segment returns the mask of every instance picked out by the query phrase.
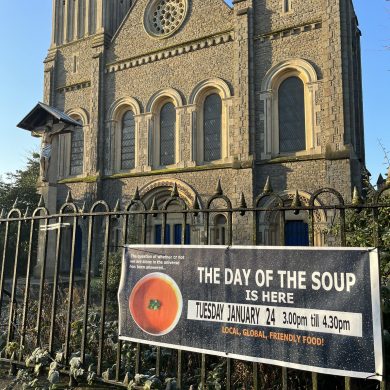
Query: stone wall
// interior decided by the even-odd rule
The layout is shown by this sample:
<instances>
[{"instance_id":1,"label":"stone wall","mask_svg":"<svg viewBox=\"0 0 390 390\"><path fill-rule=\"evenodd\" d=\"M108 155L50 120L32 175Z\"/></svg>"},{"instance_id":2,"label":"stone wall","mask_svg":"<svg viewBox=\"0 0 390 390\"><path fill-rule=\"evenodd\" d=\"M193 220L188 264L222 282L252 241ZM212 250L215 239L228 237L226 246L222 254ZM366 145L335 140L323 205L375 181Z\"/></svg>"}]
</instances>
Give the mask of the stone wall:
<instances>
[{"instance_id":1,"label":"stone wall","mask_svg":"<svg viewBox=\"0 0 390 390\"><path fill-rule=\"evenodd\" d=\"M326 11L326 1L322 0L312 0L308 1L302 0L291 0L291 11L287 13L283 12L283 1L279 0L262 0L260 1L254 1L254 13L256 22L254 32L255 36L259 35L268 34L273 32L287 29L320 20L323 18Z\"/></svg>"},{"instance_id":2,"label":"stone wall","mask_svg":"<svg viewBox=\"0 0 390 390\"><path fill-rule=\"evenodd\" d=\"M286 190L295 191L295 190L304 191L310 194L321 188L329 187L338 190L347 202L351 200L351 170L349 158L333 160L318 159L303 161L292 161L288 162L256 165L256 183L254 187L255 194L261 194L268 177L270 177L272 186L275 192L282 192Z\"/></svg>"},{"instance_id":3,"label":"stone wall","mask_svg":"<svg viewBox=\"0 0 390 390\"><path fill-rule=\"evenodd\" d=\"M128 17L116 34L113 39L108 56L108 64L132 57L136 57L148 53L161 50L188 42L192 42L205 37L210 36L218 32L228 31L234 29L233 18L233 13L223 0L193 0L189 2L189 11L186 20L177 33L166 39L162 39L154 38L148 35L144 28L144 12L149 0L137 0Z\"/></svg>"},{"instance_id":4,"label":"stone wall","mask_svg":"<svg viewBox=\"0 0 390 390\"><path fill-rule=\"evenodd\" d=\"M187 208L193 208L192 202L194 193L198 198L201 208L205 207L208 200L214 195L219 179L224 193L232 201L232 207L239 207L241 193L243 193L250 207L253 195L252 182L252 169L225 169L176 173L161 175L147 175L129 178L117 179L107 179L102 182L103 187L102 196L113 210L119 199L122 209L129 203L138 187L142 196L153 189L165 189L170 193L174 182L178 184L180 194L187 202ZM93 194L96 190L96 184L75 183L59 185L59 205L65 201L68 191L71 190L75 202L81 207L86 201L86 207L90 208L94 200ZM248 212L245 216L233 215L233 244L252 244L252 216ZM218 201L213 205L222 209L228 208L228 204L222 201ZM192 193L187 199L186 189ZM160 210L164 204L157 202ZM146 205L150 207L150 198Z\"/></svg>"},{"instance_id":5,"label":"stone wall","mask_svg":"<svg viewBox=\"0 0 390 390\"><path fill-rule=\"evenodd\" d=\"M297 188L304 190L328 186L333 186L349 199L352 185L360 186L362 165L364 161L358 142L364 142L363 129L354 123L355 107L361 107L360 94L351 91L361 90L359 83L355 83L355 88L351 87L353 60L349 52L352 48L352 40L357 38L350 35L357 32L350 27L355 18L352 2L335 0L291 1L291 12L283 13L283 2L276 0L254 2L254 37L255 65L254 80L256 95L256 130L255 157L257 161L261 160L264 148L266 126L264 115L266 109L260 95L270 91L262 91L262 83L269 69L288 59L303 59L314 67L318 80L315 85L315 114L313 120L316 150L307 155L307 161L303 155L297 155L297 162L285 156L273 156L268 167L265 162L258 166L256 176L263 184L268 174L274 177L278 190ZM348 160L355 153L360 154L361 161L355 158L352 167ZM350 135L358 131L357 141L353 143ZM279 165L278 160L284 158L287 162ZM256 183L255 187L260 188L262 184Z\"/></svg>"},{"instance_id":6,"label":"stone wall","mask_svg":"<svg viewBox=\"0 0 390 390\"><path fill-rule=\"evenodd\" d=\"M59 47L52 47L46 64L45 99L64 111L81 108L86 111L89 121L85 138L85 174L75 178L64 178L59 186L58 203L62 202L69 187L80 202L86 193L90 199L103 197L112 204L118 198L128 201L137 186L141 188L154 179L170 177L186 182L207 198L213 191L216 181L220 176L229 197L238 201L239 192L244 191L249 205L261 190L267 176L271 176L276 191L301 189L310 193L320 187L331 186L339 190L346 198L350 198L351 186L360 183L361 151L356 153L350 143L352 132L362 141L362 128L353 129L357 114L351 111L356 93L351 93L352 53L346 54L343 48L352 45L354 31L351 20L355 16L351 5L341 7L340 0L292 0L291 11L284 13L281 0L235 1L232 10L221 0L193 0L189 2L189 11L184 23L172 36L162 39L149 36L143 27L144 11L149 1L137 0L113 38L104 33L87 37ZM316 81L306 87L313 91L313 122L314 148L299 156L264 156L265 128L263 117L265 108L262 99L262 84L270 69L285 61L296 59L304 61L315 69ZM229 102L228 116L229 159L214 165L197 167L193 154L194 106L190 104L190 96L199 82L218 78L227 84L232 97ZM183 105L179 108L180 162L176 167L155 173L150 165L150 123L152 116L148 106L153 95L166 89L178 91ZM140 112L137 119L139 128L138 151L139 167L133 172L119 172L113 165L111 153L119 153L112 146L113 118L108 117L114 104L124 98L133 98L139 104ZM48 98L53 90L53 99Z\"/></svg>"}]
</instances>

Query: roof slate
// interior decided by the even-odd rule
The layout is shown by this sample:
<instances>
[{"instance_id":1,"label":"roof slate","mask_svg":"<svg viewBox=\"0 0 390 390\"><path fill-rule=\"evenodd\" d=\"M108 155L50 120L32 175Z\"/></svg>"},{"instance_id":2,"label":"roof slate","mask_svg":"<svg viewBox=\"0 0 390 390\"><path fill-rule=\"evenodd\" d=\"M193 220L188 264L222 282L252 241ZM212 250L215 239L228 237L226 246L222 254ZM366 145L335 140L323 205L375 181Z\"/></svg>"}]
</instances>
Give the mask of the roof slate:
<instances>
[{"instance_id":1,"label":"roof slate","mask_svg":"<svg viewBox=\"0 0 390 390\"><path fill-rule=\"evenodd\" d=\"M25 130L32 131L36 130L40 127L44 126L47 122L51 116L55 124L60 122L75 126L81 126L78 122L66 114L55 108L40 102L25 116L25 118L16 126Z\"/></svg>"}]
</instances>

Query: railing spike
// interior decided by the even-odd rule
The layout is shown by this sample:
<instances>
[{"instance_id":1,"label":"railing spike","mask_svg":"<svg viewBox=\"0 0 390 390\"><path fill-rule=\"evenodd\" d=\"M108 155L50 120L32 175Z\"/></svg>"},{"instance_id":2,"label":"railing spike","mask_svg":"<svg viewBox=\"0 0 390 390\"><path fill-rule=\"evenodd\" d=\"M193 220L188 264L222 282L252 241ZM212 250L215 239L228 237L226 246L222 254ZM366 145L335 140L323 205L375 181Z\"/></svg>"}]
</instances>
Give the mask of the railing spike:
<instances>
[{"instance_id":1,"label":"railing spike","mask_svg":"<svg viewBox=\"0 0 390 390\"><path fill-rule=\"evenodd\" d=\"M12 207L14 209L18 208L17 207L17 205L19 201L18 197L16 197L15 201Z\"/></svg>"},{"instance_id":2,"label":"railing spike","mask_svg":"<svg viewBox=\"0 0 390 390\"><path fill-rule=\"evenodd\" d=\"M270 176L268 176L264 187L263 192L265 194L270 194L274 191L273 190L271 182Z\"/></svg>"},{"instance_id":3,"label":"railing spike","mask_svg":"<svg viewBox=\"0 0 390 390\"><path fill-rule=\"evenodd\" d=\"M133 197L133 201L137 201L141 200L140 194L139 191L139 187L137 186Z\"/></svg>"},{"instance_id":4,"label":"railing spike","mask_svg":"<svg viewBox=\"0 0 390 390\"><path fill-rule=\"evenodd\" d=\"M73 198L71 192L71 190L69 190L67 196L66 201L64 202L69 203L73 203Z\"/></svg>"},{"instance_id":5,"label":"railing spike","mask_svg":"<svg viewBox=\"0 0 390 390\"><path fill-rule=\"evenodd\" d=\"M38 208L42 208L45 207L45 204L43 195L41 193L40 199L38 203Z\"/></svg>"},{"instance_id":6,"label":"railing spike","mask_svg":"<svg viewBox=\"0 0 390 390\"><path fill-rule=\"evenodd\" d=\"M81 215L82 214L81 218L82 216L82 219L86 219L87 218L86 215L84 215L86 211L86 201L84 200L83 204L80 210Z\"/></svg>"},{"instance_id":7,"label":"railing spike","mask_svg":"<svg viewBox=\"0 0 390 390\"><path fill-rule=\"evenodd\" d=\"M291 206L291 208L295 209L294 212L295 215L298 215L300 212L301 211L298 209L302 207L302 203L300 199L298 190L296 190Z\"/></svg>"},{"instance_id":8,"label":"railing spike","mask_svg":"<svg viewBox=\"0 0 390 390\"><path fill-rule=\"evenodd\" d=\"M114 219L118 218L120 217L119 213L121 210L121 202L119 198L117 200L114 208L113 211L116 214L112 215L113 220Z\"/></svg>"},{"instance_id":9,"label":"railing spike","mask_svg":"<svg viewBox=\"0 0 390 390\"><path fill-rule=\"evenodd\" d=\"M150 211L157 211L159 210L157 204L156 197L153 197L153 199ZM153 213L152 215L153 217L157 217L158 213Z\"/></svg>"},{"instance_id":10,"label":"railing spike","mask_svg":"<svg viewBox=\"0 0 390 390\"><path fill-rule=\"evenodd\" d=\"M176 182L175 182L172 189L171 196L172 198L177 197L179 197L178 189L177 184Z\"/></svg>"},{"instance_id":11,"label":"railing spike","mask_svg":"<svg viewBox=\"0 0 390 390\"><path fill-rule=\"evenodd\" d=\"M29 206L27 206L27 207L24 214L24 219L27 219L28 218L29 210Z\"/></svg>"},{"instance_id":12,"label":"railing spike","mask_svg":"<svg viewBox=\"0 0 390 390\"><path fill-rule=\"evenodd\" d=\"M239 203L239 208L243 210L240 211L240 215L243 216L244 216L246 212L245 210L247 209L247 205L244 193L242 192L241 191Z\"/></svg>"},{"instance_id":13,"label":"railing spike","mask_svg":"<svg viewBox=\"0 0 390 390\"><path fill-rule=\"evenodd\" d=\"M0 214L0 219L4 219L5 217L5 212L4 208L2 208Z\"/></svg>"},{"instance_id":14,"label":"railing spike","mask_svg":"<svg viewBox=\"0 0 390 390\"><path fill-rule=\"evenodd\" d=\"M221 196L222 194L223 196L223 192L221 182L221 178L219 178L218 181L217 186L215 191L215 195Z\"/></svg>"},{"instance_id":15,"label":"railing spike","mask_svg":"<svg viewBox=\"0 0 390 390\"><path fill-rule=\"evenodd\" d=\"M128 386L130 382L130 377L129 373L126 373L125 380L124 378L123 384L126 386Z\"/></svg>"},{"instance_id":16,"label":"railing spike","mask_svg":"<svg viewBox=\"0 0 390 390\"><path fill-rule=\"evenodd\" d=\"M199 214L200 207L199 200L197 195L195 195L195 197L192 208L193 208L194 212L195 213L193 213L196 218Z\"/></svg>"}]
</instances>

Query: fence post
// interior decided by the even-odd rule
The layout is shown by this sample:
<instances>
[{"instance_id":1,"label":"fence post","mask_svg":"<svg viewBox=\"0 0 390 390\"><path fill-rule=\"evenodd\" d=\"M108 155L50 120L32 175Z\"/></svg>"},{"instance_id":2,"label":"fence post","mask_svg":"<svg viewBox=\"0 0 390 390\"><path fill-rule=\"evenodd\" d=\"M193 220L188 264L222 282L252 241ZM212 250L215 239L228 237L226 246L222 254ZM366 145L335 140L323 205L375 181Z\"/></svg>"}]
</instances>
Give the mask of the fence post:
<instances>
[{"instance_id":1,"label":"fence post","mask_svg":"<svg viewBox=\"0 0 390 390\"><path fill-rule=\"evenodd\" d=\"M48 311L50 329L49 342L50 353L55 351L59 340L57 336L59 324L56 314L60 313L59 303L60 299L61 283L60 277L62 248L66 243L66 238L61 230L61 226L65 219L73 219L73 232L71 246L70 266L68 301L66 310L67 318L65 341L65 356L69 358L71 351L70 336L69 332L74 309L72 289L74 280L73 275L75 256L75 228L79 219L85 215L89 216L88 252L86 257L85 296L83 319L83 330L81 342L81 358L84 363L88 342L87 331L91 265L93 254L92 242L94 237L93 222L95 217L92 210L88 213L84 213L84 209L79 213L71 200L61 208L60 214L53 215L38 213L38 207L30 218L26 215L15 218L10 218L10 213L6 219L0 217L0 223L4 224L2 228L2 238L5 232L5 241L1 249L3 261L1 265L0 279L0 288L5 283L5 273L10 255L16 261L11 265L14 271L10 305L10 317L6 319L7 341L13 341L15 334L21 329L20 345L24 344L29 331L26 327L26 316L31 309L29 303L30 275L32 258L35 254L32 249L36 234L34 230L38 225L39 229L47 226L52 219L59 227L56 234L56 258L48 259L55 263L54 285ZM103 354L105 350L105 335L106 295L108 264L111 222L113 215L124 215L123 244L126 243L128 216L133 212L143 218L142 227L139 231L140 242L146 245L146 236L149 211L144 207L142 211L126 209L123 213L117 208L112 212L108 208L96 214L96 218L101 215L105 220L103 287L101 298L101 318L99 340L98 369L98 376L102 375ZM210 234L210 218L213 222L215 210L226 215L228 224L225 237L227 246L233 245L233 219L239 214L243 215L245 200L242 195L239 207L233 209L229 200L223 193L220 181L216 193L210 199L207 206L204 210L200 210L198 199L195 199L193 210L183 209L183 213L181 236L181 243L185 244L187 240L187 223L190 223L188 214L199 212L204 213L205 223L206 244L211 244L212 238ZM22 247L24 230L20 231L24 220L32 221L29 232L27 267L27 278L25 282L24 304L22 312L22 321L16 321L14 317L16 313L16 304L12 298L17 297L15 290L17 286L18 278L15 272L19 256L22 260ZM270 212L279 213L276 217L280 224L279 241L281 246L285 244L285 229L286 211L294 208L286 207L279 202L278 195L273 193L263 194L275 199L269 211L256 204L252 210L253 214L253 244L256 245L257 219L257 214L261 212ZM38 311L36 319L37 334L36 339L37 346L42 345L41 334L41 324L45 321L43 296L45 279L45 269L47 246L47 231L45 227L45 235L38 245L44 247L44 262L40 277ZM295 211L304 210L309 212L309 219L310 233L309 237L310 245L314 246L315 238L314 229L317 222L314 212L322 207L314 204L315 199L320 193L329 192L337 197L337 194L329 189L323 189L314 195L308 208L295 205ZM382 225L380 210L379 200L377 199L374 205L362 205L358 207L372 209L373 213L375 245L379 248L382 241L380 236ZM333 207L339 212L340 222L340 242L341 246L346 246L346 210L354 206L340 203L334 206L324 206L324 211ZM177 386L178 390L183 390L183 369L185 352L177 349L177 366L173 367L177 372ZM226 355L226 390L236 386L230 380L235 377L236 371L235 361ZM284 368L276 368L278 375L278 386L285 390L291 385L291 378L289 370ZM116 363L115 382L119 384L123 369L121 352L124 342L118 340L118 346L116 352ZM208 386L207 355L201 354L200 386L203 390ZM261 366L257 363L252 363L253 374L252 379L254 390L258 390L261 382L260 371ZM164 374L165 362L161 353L163 347L157 347L156 370L156 375ZM135 374L141 373L141 360L142 344L137 344L135 360ZM18 358L16 354L6 356L4 360L10 365L10 373L16 372L17 359L21 360L22 356ZM165 239L165 231L169 216L167 206L161 210L152 208L152 212L163 214L163 239ZM318 374L311 372L312 390L318 390ZM210 207L212 200L226 200L226 207ZM0 311L7 311L8 299L4 307L2 300L4 290L0 289ZM351 378L345 377L344 382L345 390L350 390L353 384ZM12 229L18 225L15 251L11 236L16 232ZM171 200L181 200L176 189L171 196ZM75 208L73 213L65 212L65 208L71 208L72 204ZM381 390L386 390L386 381L380 384ZM76 385L75 379L71 376L70 381L72 385ZM142 204L141 199L132 203ZM198 370L199 360L195 366Z\"/></svg>"}]
</instances>

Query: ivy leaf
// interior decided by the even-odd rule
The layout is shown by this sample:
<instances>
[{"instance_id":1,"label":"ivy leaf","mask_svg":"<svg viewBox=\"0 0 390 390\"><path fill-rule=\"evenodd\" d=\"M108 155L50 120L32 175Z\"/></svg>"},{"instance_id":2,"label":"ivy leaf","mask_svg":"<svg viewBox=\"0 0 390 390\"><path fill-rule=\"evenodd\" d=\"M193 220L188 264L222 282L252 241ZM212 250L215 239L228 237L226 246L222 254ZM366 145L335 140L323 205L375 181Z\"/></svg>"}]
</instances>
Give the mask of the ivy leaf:
<instances>
[{"instance_id":1,"label":"ivy leaf","mask_svg":"<svg viewBox=\"0 0 390 390\"><path fill-rule=\"evenodd\" d=\"M57 371L50 371L48 375L48 379L51 384L57 384L59 382L60 378L59 372Z\"/></svg>"}]
</instances>

